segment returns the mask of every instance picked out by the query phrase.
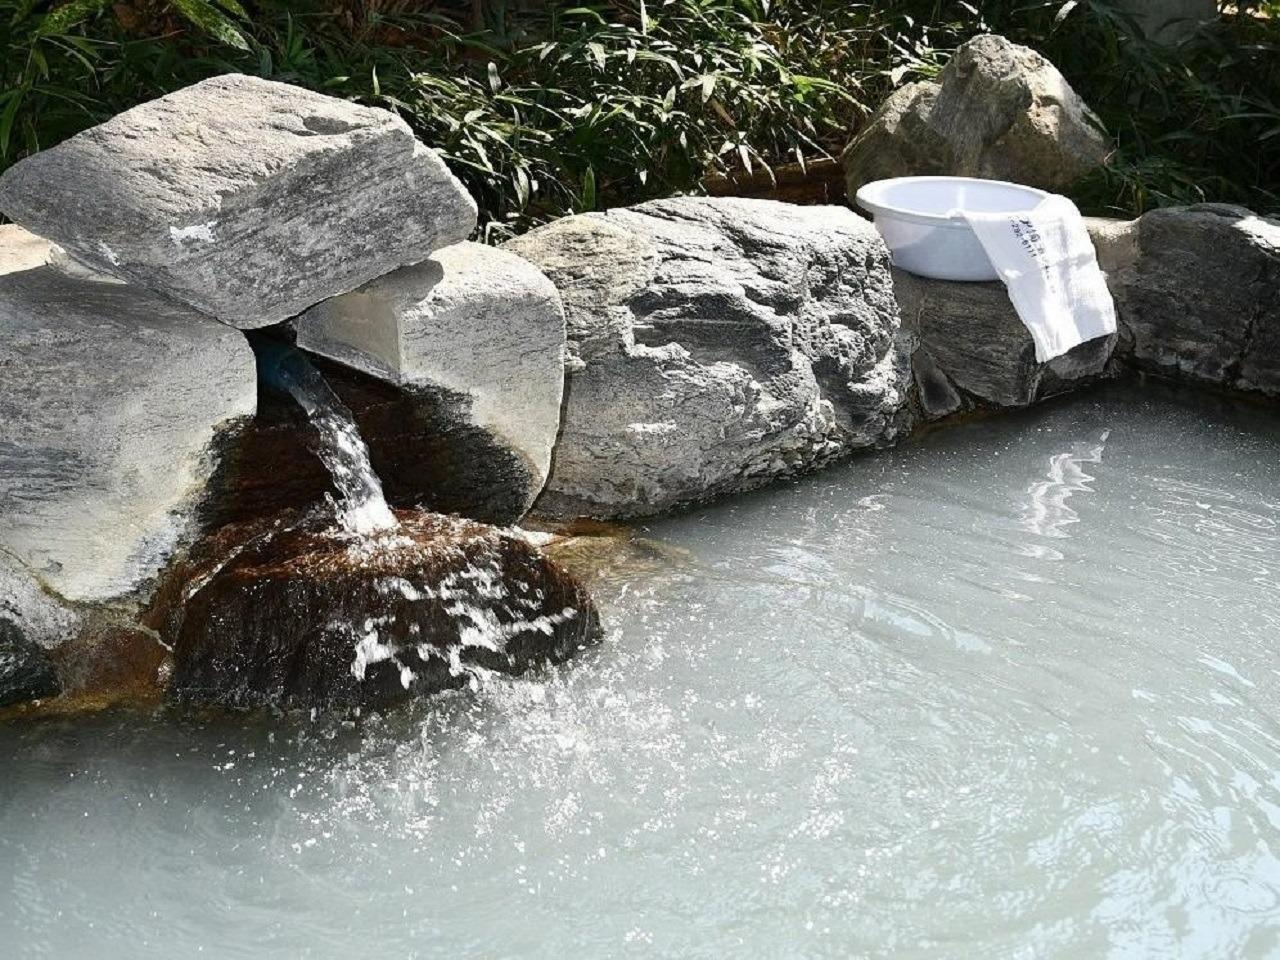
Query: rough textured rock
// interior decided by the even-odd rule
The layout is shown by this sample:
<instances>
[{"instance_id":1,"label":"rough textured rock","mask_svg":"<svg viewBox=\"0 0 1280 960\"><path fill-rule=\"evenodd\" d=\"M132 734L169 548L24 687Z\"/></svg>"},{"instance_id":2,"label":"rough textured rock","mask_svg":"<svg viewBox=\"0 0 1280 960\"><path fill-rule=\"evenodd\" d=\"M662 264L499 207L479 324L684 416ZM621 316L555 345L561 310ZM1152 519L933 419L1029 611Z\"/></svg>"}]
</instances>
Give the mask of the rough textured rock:
<instances>
[{"instance_id":1,"label":"rough textured rock","mask_svg":"<svg viewBox=\"0 0 1280 960\"><path fill-rule=\"evenodd\" d=\"M465 684L484 672L519 673L543 663L560 661L599 636L599 618L588 596L572 578L522 540L491 527L432 514L400 512L401 527L375 546L334 535L323 510L300 515L294 512L269 521L226 527L194 549L192 558L176 572L153 614L175 651L170 696L182 702L220 705L349 708L380 705Z\"/></svg>"},{"instance_id":2,"label":"rough textured rock","mask_svg":"<svg viewBox=\"0 0 1280 960\"><path fill-rule=\"evenodd\" d=\"M521 488L510 494L522 514L532 503L546 479L559 426L564 373L565 329L563 309L555 286L535 266L512 253L475 243L462 243L442 249L421 264L406 267L310 309L296 321L298 346L365 372L428 399L452 396L456 401L442 407L462 414L462 424L480 428L492 437L490 445L512 450L525 464Z\"/></svg>"},{"instance_id":3,"label":"rough textured rock","mask_svg":"<svg viewBox=\"0 0 1280 960\"><path fill-rule=\"evenodd\" d=\"M843 156L848 195L851 199L861 185L874 180L907 175L956 175L1013 181L1059 192L1105 162L1111 148L1108 138L1097 129L1097 119L1052 64L1035 51L994 35L978 36L959 47L936 82L911 83L894 92L848 146Z\"/></svg>"},{"instance_id":4,"label":"rough textured rock","mask_svg":"<svg viewBox=\"0 0 1280 960\"><path fill-rule=\"evenodd\" d=\"M58 694L61 688L54 668L47 652L27 637L7 619L0 618L0 708Z\"/></svg>"},{"instance_id":5,"label":"rough textured rock","mask_svg":"<svg viewBox=\"0 0 1280 960\"><path fill-rule=\"evenodd\" d=\"M0 211L40 235L52 239L85 265L174 297L234 325L249 328L281 322L320 300L352 289L399 266L424 260L434 249L466 238L475 225L476 206L438 157L415 139L407 125L394 115L283 84L240 75L212 78L132 109L61 144L21 161L0 177Z\"/></svg>"},{"instance_id":6,"label":"rough textured rock","mask_svg":"<svg viewBox=\"0 0 1280 960\"><path fill-rule=\"evenodd\" d=\"M1280 220L1263 218L1242 207L1206 204L1152 211L1129 223L1091 222L1091 230L1118 309L1124 355L1136 366L1165 376L1275 396L1280 395Z\"/></svg>"},{"instance_id":7,"label":"rough textured rock","mask_svg":"<svg viewBox=\"0 0 1280 960\"><path fill-rule=\"evenodd\" d=\"M206 484L215 469L219 445L254 411L256 388L252 354L242 335L185 307L129 286L78 280L45 266L0 274L0 547L29 568L44 584L69 600L98 600L129 593L154 574L177 542L189 531Z\"/></svg>"},{"instance_id":8,"label":"rough textured rock","mask_svg":"<svg viewBox=\"0 0 1280 960\"><path fill-rule=\"evenodd\" d=\"M933 420L979 402L1002 407L1022 407L1104 373L1117 337L1095 338L1044 364L1037 364L1033 340L1013 308L1004 284L938 281L894 269L893 276L903 324L918 340L912 363L924 415Z\"/></svg>"},{"instance_id":9,"label":"rough textured rock","mask_svg":"<svg viewBox=\"0 0 1280 960\"><path fill-rule=\"evenodd\" d=\"M770 201L721 198L675 198L609 212L569 217L516 239L506 246L540 266L557 286L564 302L570 354L561 434L547 486L535 509L547 515L613 517L652 513L808 469L854 449L874 445L896 436L908 373L894 346L898 327L885 247L871 225L842 207L798 207Z\"/></svg>"},{"instance_id":10,"label":"rough textured rock","mask_svg":"<svg viewBox=\"0 0 1280 960\"><path fill-rule=\"evenodd\" d=\"M81 622L77 614L45 593L30 574L15 560L0 553L0 707L57 694L60 686L48 651L74 636Z\"/></svg>"},{"instance_id":11,"label":"rough textured rock","mask_svg":"<svg viewBox=\"0 0 1280 960\"><path fill-rule=\"evenodd\" d=\"M1143 33L1148 37L1165 44L1177 44L1194 35L1204 24L1216 21L1219 15L1217 0L1119 0L1118 5L1122 11L1134 17Z\"/></svg>"}]
</instances>

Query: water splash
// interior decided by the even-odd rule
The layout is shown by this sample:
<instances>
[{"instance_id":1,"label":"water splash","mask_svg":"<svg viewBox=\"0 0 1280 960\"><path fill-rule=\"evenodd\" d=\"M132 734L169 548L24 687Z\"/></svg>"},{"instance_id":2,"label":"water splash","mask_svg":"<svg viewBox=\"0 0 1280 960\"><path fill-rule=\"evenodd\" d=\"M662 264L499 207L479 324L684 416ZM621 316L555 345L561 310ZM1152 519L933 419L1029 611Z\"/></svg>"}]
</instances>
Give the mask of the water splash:
<instances>
[{"instance_id":1,"label":"water splash","mask_svg":"<svg viewBox=\"0 0 1280 960\"><path fill-rule=\"evenodd\" d=\"M273 341L257 341L255 347L261 377L267 382L285 389L303 408L316 432L315 451L328 470L339 494L337 520L343 531L359 537L368 537L397 528L397 521L385 499L380 480L371 465L368 448L360 435L351 413L320 374L298 350Z\"/></svg>"}]
</instances>

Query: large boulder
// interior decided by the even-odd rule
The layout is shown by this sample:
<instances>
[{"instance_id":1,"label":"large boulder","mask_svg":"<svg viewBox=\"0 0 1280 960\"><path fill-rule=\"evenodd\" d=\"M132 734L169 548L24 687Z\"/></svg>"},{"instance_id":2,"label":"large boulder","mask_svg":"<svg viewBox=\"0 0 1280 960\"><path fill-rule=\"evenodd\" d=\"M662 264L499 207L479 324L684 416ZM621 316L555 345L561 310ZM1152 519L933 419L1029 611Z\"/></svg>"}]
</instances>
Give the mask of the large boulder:
<instances>
[{"instance_id":1,"label":"large boulder","mask_svg":"<svg viewBox=\"0 0 1280 960\"><path fill-rule=\"evenodd\" d=\"M886 249L871 225L843 207L797 207L766 200L684 197L560 220L505 245L544 269L564 300L570 357L562 426L547 487L536 508L547 515L609 518L648 514L806 470L853 450L887 441L898 433L908 374L894 346L898 325Z\"/></svg>"},{"instance_id":2,"label":"large boulder","mask_svg":"<svg viewBox=\"0 0 1280 960\"><path fill-rule=\"evenodd\" d=\"M1204 204L1151 211L1131 222L1092 222L1091 231L1117 305L1121 334L1121 353L1138 368L1172 378L1280 397L1280 220L1262 217L1238 206Z\"/></svg>"},{"instance_id":3,"label":"large boulder","mask_svg":"<svg viewBox=\"0 0 1280 960\"><path fill-rule=\"evenodd\" d=\"M482 431L488 435L485 443L470 442L460 454L474 463L486 463L490 478L503 477L510 485L505 519L515 519L528 509L546 481L559 425L564 374L565 326L563 309L556 288L535 266L512 253L473 242L445 247L423 263L401 269L311 308L295 321L298 346L395 385L407 394L405 407L433 408L443 417L456 417L458 423L436 422L423 425L436 435ZM372 424L365 438L395 487L415 449L403 437ZM370 405L357 403L357 416L369 421Z\"/></svg>"},{"instance_id":4,"label":"large boulder","mask_svg":"<svg viewBox=\"0 0 1280 960\"><path fill-rule=\"evenodd\" d=\"M1035 51L994 35L980 35L960 46L936 82L911 83L894 92L847 147L843 155L849 199L865 182L909 175L954 175L1013 181L1059 192L1104 163L1110 151L1109 139L1100 131L1098 120L1052 64Z\"/></svg>"},{"instance_id":5,"label":"large boulder","mask_svg":"<svg viewBox=\"0 0 1280 960\"><path fill-rule=\"evenodd\" d=\"M30 569L46 587L71 600L101 600L131 593L158 570L177 544L192 531L223 446L255 411L256 385L252 354L242 334L178 304L131 286L75 279L47 265L0 273L0 547Z\"/></svg>"},{"instance_id":6,"label":"large boulder","mask_svg":"<svg viewBox=\"0 0 1280 960\"><path fill-rule=\"evenodd\" d=\"M1022 407L1103 375L1117 339L1114 335L1090 340L1043 364L1036 361L1034 341L1012 305L1003 282L979 283L933 280L895 269L893 276L904 329L914 335L917 345L911 358L920 402L927 419L934 419L977 406Z\"/></svg>"},{"instance_id":7,"label":"large boulder","mask_svg":"<svg viewBox=\"0 0 1280 960\"><path fill-rule=\"evenodd\" d=\"M490 672L518 674L544 663L559 662L600 637L599 617L589 597L573 578L539 554L526 540L478 523L416 511L400 511L398 528L377 540L354 541L334 531L330 514L315 510L226 527L196 546L158 593L151 617L173 648L174 665L169 695L179 702L233 706L318 707L339 710L376 706L468 684Z\"/></svg>"},{"instance_id":8,"label":"large boulder","mask_svg":"<svg viewBox=\"0 0 1280 960\"><path fill-rule=\"evenodd\" d=\"M283 84L242 75L227 75L206 80L135 108L13 166L0 180L0 211L40 235L52 239L87 266L174 297L236 326L252 328L281 322L321 300L352 289L399 266L419 262L437 248L467 238L476 222L476 205L436 155L416 140L407 125L395 115Z\"/></svg>"}]
</instances>

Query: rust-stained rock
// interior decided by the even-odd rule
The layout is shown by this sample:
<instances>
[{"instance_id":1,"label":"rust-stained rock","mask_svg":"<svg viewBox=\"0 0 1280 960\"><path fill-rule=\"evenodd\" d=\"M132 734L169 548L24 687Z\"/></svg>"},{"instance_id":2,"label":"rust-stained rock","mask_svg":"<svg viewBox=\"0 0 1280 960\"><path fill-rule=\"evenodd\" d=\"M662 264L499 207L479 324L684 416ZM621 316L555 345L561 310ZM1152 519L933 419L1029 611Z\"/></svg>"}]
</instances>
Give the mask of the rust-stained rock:
<instances>
[{"instance_id":1,"label":"rust-stained rock","mask_svg":"<svg viewBox=\"0 0 1280 960\"><path fill-rule=\"evenodd\" d=\"M169 696L180 702L240 706L322 707L337 710L380 705L463 685L485 671L518 674L543 663L561 661L600 635L599 619L593 603L578 582L520 538L486 525L424 512L399 511L400 528L376 541L353 540L335 532L325 511L287 512L272 520L229 525L199 544L163 591L151 618L173 647L174 667Z\"/></svg>"},{"instance_id":2,"label":"rust-stained rock","mask_svg":"<svg viewBox=\"0 0 1280 960\"><path fill-rule=\"evenodd\" d=\"M470 400L441 389L425 388L411 392L342 365L311 358L331 388L347 406L369 448L372 467L382 481L385 497L395 507L417 507L502 525L516 521L524 513L530 479L528 465L510 449L497 443L488 431L470 424L464 415ZM227 454L220 484L221 494L208 521L215 526L273 515L283 510L313 505L334 489L328 473L313 451L313 430L295 401L285 395L262 391L257 416L233 450Z\"/></svg>"},{"instance_id":3,"label":"rust-stained rock","mask_svg":"<svg viewBox=\"0 0 1280 960\"><path fill-rule=\"evenodd\" d=\"M55 651L54 656L64 696L93 705L124 702L138 704L158 701L162 697L171 666L168 652L156 634L125 617L99 616L89 619L75 637Z\"/></svg>"}]
</instances>

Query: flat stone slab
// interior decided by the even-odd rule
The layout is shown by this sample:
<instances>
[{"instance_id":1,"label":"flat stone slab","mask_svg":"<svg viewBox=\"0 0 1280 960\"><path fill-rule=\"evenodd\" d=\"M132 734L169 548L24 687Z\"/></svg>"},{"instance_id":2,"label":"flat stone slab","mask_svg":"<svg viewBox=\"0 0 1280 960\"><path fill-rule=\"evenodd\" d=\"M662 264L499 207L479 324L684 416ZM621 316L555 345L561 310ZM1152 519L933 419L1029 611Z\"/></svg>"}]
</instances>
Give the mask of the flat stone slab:
<instances>
[{"instance_id":1,"label":"flat stone slab","mask_svg":"<svg viewBox=\"0 0 1280 960\"><path fill-rule=\"evenodd\" d=\"M562 426L547 487L534 509L547 515L607 518L651 514L686 503L761 485L820 465L853 450L885 443L899 433L910 374L896 348L898 324L886 249L871 225L846 208L797 206L765 200L685 197L559 220L504 245L545 270L564 300L570 357Z\"/></svg>"},{"instance_id":2,"label":"flat stone slab","mask_svg":"<svg viewBox=\"0 0 1280 960\"><path fill-rule=\"evenodd\" d=\"M408 126L393 114L272 81L234 74L206 80L135 108L15 165L0 178L0 211L37 234L53 240L84 265L175 298L235 326L250 328L279 323L327 297L346 292L397 267L425 260L433 250L466 238L476 224L476 205L435 153L416 140Z\"/></svg>"},{"instance_id":3,"label":"flat stone slab","mask_svg":"<svg viewBox=\"0 0 1280 960\"><path fill-rule=\"evenodd\" d=\"M563 308L555 286L537 267L513 253L470 242L444 247L423 263L399 269L350 293L324 301L296 320L297 345L401 387L413 394L442 393L459 399L443 408L465 424L488 431L495 445L513 452L527 465L527 471L506 471L518 488L510 492L519 514L528 509L547 478L559 426L564 377L565 325ZM375 448L382 444L377 430L368 442ZM387 459L391 452L375 449L375 455Z\"/></svg>"},{"instance_id":4,"label":"flat stone slab","mask_svg":"<svg viewBox=\"0 0 1280 960\"><path fill-rule=\"evenodd\" d=\"M924 278L896 268L892 275L904 327L918 340L912 363L924 413L933 420L972 405L973 400L1001 407L1021 407L1070 388L1074 383L1102 375L1115 345L1115 335L1089 341L1044 364L1036 363L1034 341L1010 301L1004 283L951 282Z\"/></svg>"},{"instance_id":5,"label":"flat stone slab","mask_svg":"<svg viewBox=\"0 0 1280 960\"><path fill-rule=\"evenodd\" d=\"M220 442L256 410L254 358L243 335L186 307L134 287L74 279L47 265L0 274L0 547L61 596L71 600L101 600L130 593L152 576L193 525L202 495L217 466Z\"/></svg>"}]
</instances>

